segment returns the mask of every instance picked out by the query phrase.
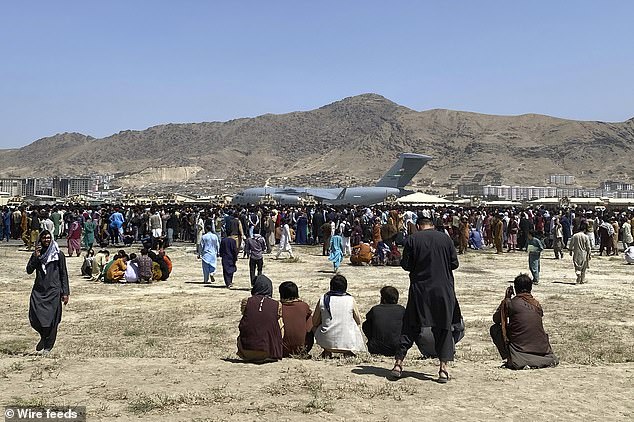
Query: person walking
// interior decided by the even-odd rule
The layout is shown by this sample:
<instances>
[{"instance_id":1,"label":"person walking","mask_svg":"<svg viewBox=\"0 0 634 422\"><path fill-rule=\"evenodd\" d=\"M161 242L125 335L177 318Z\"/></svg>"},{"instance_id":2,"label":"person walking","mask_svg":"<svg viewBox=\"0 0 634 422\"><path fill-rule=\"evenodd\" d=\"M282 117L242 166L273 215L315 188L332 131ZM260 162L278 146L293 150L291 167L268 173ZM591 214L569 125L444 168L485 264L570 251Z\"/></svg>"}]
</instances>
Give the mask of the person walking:
<instances>
[{"instance_id":1,"label":"person walking","mask_svg":"<svg viewBox=\"0 0 634 422\"><path fill-rule=\"evenodd\" d=\"M250 283L253 284L257 275L261 275L263 266L263 254L266 249L266 245L265 238L255 232L253 238L246 239L245 246L245 250L249 257ZM257 268L257 274L255 273Z\"/></svg>"},{"instance_id":2,"label":"person walking","mask_svg":"<svg viewBox=\"0 0 634 422\"><path fill-rule=\"evenodd\" d=\"M585 233L586 229L586 222L581 222L580 231L574 234L571 239L570 244L569 252L572 257L573 262L576 275L576 283L581 284L585 283L585 279L586 271L589 267L589 262L591 258L591 241Z\"/></svg>"},{"instance_id":3,"label":"person walking","mask_svg":"<svg viewBox=\"0 0 634 422\"><path fill-rule=\"evenodd\" d=\"M540 276L540 263L541 253L545 248L543 242L536 235L535 230L530 230L528 234L527 246L528 256L528 260L529 268L533 277L533 284L538 284Z\"/></svg>"},{"instance_id":4,"label":"person walking","mask_svg":"<svg viewBox=\"0 0 634 422\"><path fill-rule=\"evenodd\" d=\"M339 229L336 229L335 234L331 237L329 247L330 253L328 258L333 264L333 272L337 273L343 259L343 243L341 235Z\"/></svg>"},{"instance_id":5,"label":"person walking","mask_svg":"<svg viewBox=\"0 0 634 422\"><path fill-rule=\"evenodd\" d=\"M233 288L233 278L234 274L237 270L238 251L236 241L231 237L224 237L220 243L219 250L219 255L220 255L223 268L223 278L227 288Z\"/></svg>"},{"instance_id":6,"label":"person walking","mask_svg":"<svg viewBox=\"0 0 634 422\"><path fill-rule=\"evenodd\" d=\"M401 264L402 268L409 272L410 283L408 299L402 325L399 347L395 355L395 363L391 373L392 378L400 378L403 369L402 365L407 352L412 346L419 335L422 327L431 327L436 350L439 360L438 383L446 383L450 379L447 369L448 362L454 359L454 344L451 332L452 322L460 320L461 316L459 305L455 295L453 271L459 266L456 250L452 241L446 234L436 231L431 220L419 213L417 223L418 231L409 236L405 241Z\"/></svg>"},{"instance_id":7,"label":"person walking","mask_svg":"<svg viewBox=\"0 0 634 422\"><path fill-rule=\"evenodd\" d=\"M278 250L275 258L278 259L282 252L288 252L290 258L295 258L292 251L291 240L290 228L288 222L289 221L284 221L282 227L281 236Z\"/></svg>"},{"instance_id":8,"label":"person walking","mask_svg":"<svg viewBox=\"0 0 634 422\"><path fill-rule=\"evenodd\" d=\"M219 250L219 243L217 235L213 231L213 227L210 225L205 226L206 232L202 237L198 249L198 259L202 259L203 279L203 283L214 282L214 276L217 266L217 257Z\"/></svg>"},{"instance_id":9,"label":"person walking","mask_svg":"<svg viewBox=\"0 0 634 422\"><path fill-rule=\"evenodd\" d=\"M51 233L45 230L40 235L35 250L27 263L26 270L28 274L36 273L35 281L31 292L29 308L29 321L34 330L40 334L40 340L36 346L36 351L48 356L56 341L58 326L61 321L63 305L68 303L70 293L67 268L64 253L60 251L58 244L54 241Z\"/></svg>"}]
</instances>

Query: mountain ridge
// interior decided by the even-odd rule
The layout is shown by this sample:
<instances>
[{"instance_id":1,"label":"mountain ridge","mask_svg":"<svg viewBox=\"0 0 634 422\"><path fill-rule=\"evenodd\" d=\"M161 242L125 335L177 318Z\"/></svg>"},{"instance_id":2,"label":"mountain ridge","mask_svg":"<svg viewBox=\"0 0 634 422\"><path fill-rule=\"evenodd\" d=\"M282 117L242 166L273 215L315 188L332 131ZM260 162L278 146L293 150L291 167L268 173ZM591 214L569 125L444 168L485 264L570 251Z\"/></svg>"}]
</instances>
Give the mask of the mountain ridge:
<instances>
[{"instance_id":1,"label":"mountain ridge","mask_svg":"<svg viewBox=\"0 0 634 422\"><path fill-rule=\"evenodd\" d=\"M317 179L326 171L335 179L353 175L358 179L376 179L386 170L399 152L424 153L435 157L414 180L422 184L442 184L451 177L462 175L462 182L469 181L470 174L485 174L485 180L499 179L508 184L542 184L549 173L573 174L581 183L592 184L607 179L631 180L634 174L629 158L634 151L634 118L621 122L579 121L531 113L514 116L502 116L444 109L417 111L398 104L378 94L367 93L342 99L312 110L235 119L224 122L170 123L153 126L143 130L124 130L102 138L71 132L41 138L19 149L0 150L0 176L15 175L22 176L101 173L137 173L147 168L201 167L200 177L209 177L209 173L221 178L248 180L251 174L254 180L269 177L312 175ZM610 167L606 166L606 156L610 157Z\"/></svg>"}]
</instances>

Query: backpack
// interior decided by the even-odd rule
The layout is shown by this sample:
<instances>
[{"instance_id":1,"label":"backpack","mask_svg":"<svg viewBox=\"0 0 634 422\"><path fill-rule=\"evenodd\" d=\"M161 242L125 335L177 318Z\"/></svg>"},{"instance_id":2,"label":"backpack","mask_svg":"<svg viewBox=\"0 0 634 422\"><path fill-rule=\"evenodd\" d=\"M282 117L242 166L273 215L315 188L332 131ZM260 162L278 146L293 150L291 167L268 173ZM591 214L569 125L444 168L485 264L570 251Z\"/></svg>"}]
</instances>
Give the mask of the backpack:
<instances>
[{"instance_id":1,"label":"backpack","mask_svg":"<svg viewBox=\"0 0 634 422\"><path fill-rule=\"evenodd\" d=\"M349 222L345 222L347 223L344 223L344 227L342 233L344 237L351 237L352 233L352 228Z\"/></svg>"}]
</instances>

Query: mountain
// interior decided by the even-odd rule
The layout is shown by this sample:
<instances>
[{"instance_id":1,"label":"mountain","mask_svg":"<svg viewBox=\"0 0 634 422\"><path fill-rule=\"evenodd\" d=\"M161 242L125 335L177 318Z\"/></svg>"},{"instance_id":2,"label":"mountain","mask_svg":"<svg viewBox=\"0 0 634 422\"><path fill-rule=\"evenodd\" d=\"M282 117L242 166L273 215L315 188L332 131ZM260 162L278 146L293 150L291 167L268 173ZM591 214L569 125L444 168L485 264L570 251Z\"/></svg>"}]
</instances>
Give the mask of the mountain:
<instances>
[{"instance_id":1,"label":"mountain","mask_svg":"<svg viewBox=\"0 0 634 422\"><path fill-rule=\"evenodd\" d=\"M634 173L631 158L634 151L634 119L619 123L577 121L532 114L517 116L499 116L438 109L419 112L397 104L377 94L364 94L341 100L311 111L237 119L231 121L160 125L140 131L125 131L99 139L75 133L66 133L40 139L20 149L0 150L0 176L15 175L19 176L102 173L125 173L129 186L139 185L147 182L143 175L156 169L185 168L181 173L201 183L211 179L227 178L239 185L257 184L270 177L287 177L281 181L313 182L319 185L374 181L387 169L399 152L423 153L435 157L412 182L421 186L430 184L441 185L481 179L485 182L498 180L508 184L544 184L549 173L573 174L579 183L592 187L606 179L632 180ZM163 171L163 182L169 182L169 171Z\"/></svg>"}]
</instances>

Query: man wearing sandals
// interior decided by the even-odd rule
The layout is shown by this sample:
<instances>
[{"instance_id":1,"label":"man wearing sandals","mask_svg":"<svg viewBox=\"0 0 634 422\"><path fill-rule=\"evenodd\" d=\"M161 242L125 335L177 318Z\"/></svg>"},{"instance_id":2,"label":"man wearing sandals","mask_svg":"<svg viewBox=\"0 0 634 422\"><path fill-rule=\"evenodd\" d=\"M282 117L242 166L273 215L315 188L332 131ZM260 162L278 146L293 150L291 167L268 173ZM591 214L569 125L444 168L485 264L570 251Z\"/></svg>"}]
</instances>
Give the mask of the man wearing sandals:
<instances>
[{"instance_id":1,"label":"man wearing sandals","mask_svg":"<svg viewBox=\"0 0 634 422\"><path fill-rule=\"evenodd\" d=\"M460 321L461 316L454 288L453 270L457 269L459 264L453 241L444 233L435 230L432 221L419 213L417 223L418 231L409 236L405 242L401 263L402 268L409 272L410 280L409 294L401 331L400 344L395 356L395 365L391 372L391 378L399 378L402 373L402 365L407 352L412 346L421 331L421 327L431 327L437 354L440 362L438 374L438 382L445 383L450 379L447 369L448 362L454 359L454 341L451 333L452 323Z\"/></svg>"}]
</instances>

